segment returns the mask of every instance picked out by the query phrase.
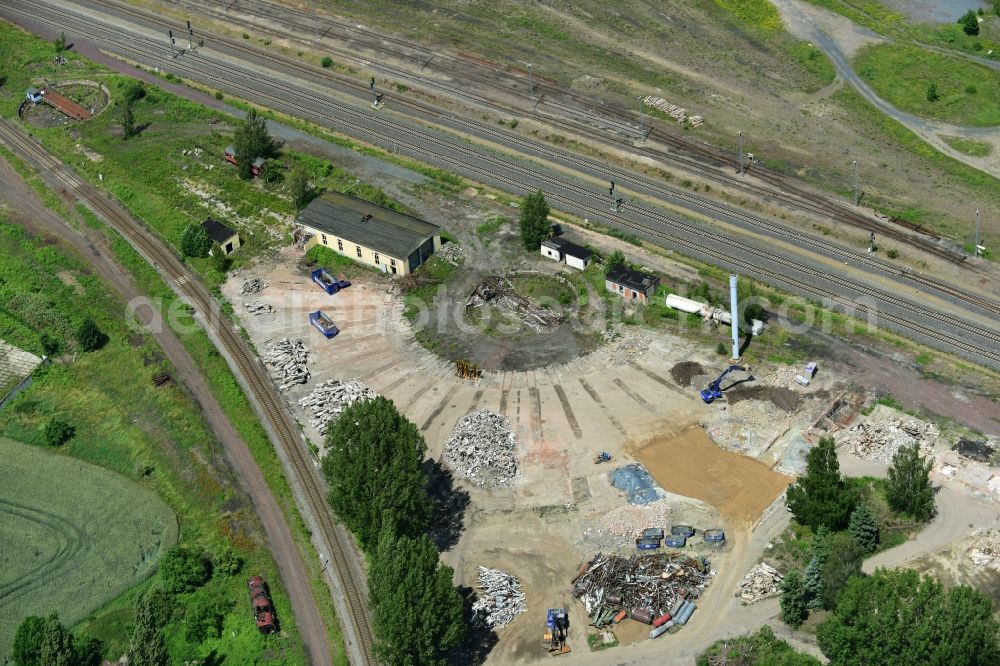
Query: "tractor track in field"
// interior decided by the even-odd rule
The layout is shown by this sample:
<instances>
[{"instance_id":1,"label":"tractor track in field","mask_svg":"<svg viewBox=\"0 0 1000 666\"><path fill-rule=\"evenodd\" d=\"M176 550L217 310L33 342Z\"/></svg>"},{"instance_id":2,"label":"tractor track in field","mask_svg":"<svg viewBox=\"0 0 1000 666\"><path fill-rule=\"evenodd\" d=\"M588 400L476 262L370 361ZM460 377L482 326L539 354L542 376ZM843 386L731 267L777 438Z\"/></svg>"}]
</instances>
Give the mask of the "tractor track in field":
<instances>
[{"instance_id":1,"label":"tractor track in field","mask_svg":"<svg viewBox=\"0 0 1000 666\"><path fill-rule=\"evenodd\" d=\"M0 140L15 152L54 175L60 182L129 242L200 315L217 345L225 354L265 427L272 433L276 450L293 470L295 485L301 490L311 522L318 527L320 543L328 555L340 594L334 595L339 616L343 619L345 642L356 647L356 663L373 664L371 620L366 601L364 580L357 580L358 565L351 560L354 556L349 534L335 520L325 500L323 486L301 438L265 368L255 357L230 321L222 315L218 304L168 246L129 214L46 152L40 144L22 134L6 121L0 121ZM330 660L326 634L319 620L319 635L312 635L313 645L310 653L313 664L325 664ZM304 642L309 638L299 613L307 610L300 604L296 611ZM256 492L271 494L261 476ZM308 592L305 572L301 571L302 582ZM246 480L253 490L255 478ZM288 594L295 604L293 589Z\"/></svg>"}]
</instances>

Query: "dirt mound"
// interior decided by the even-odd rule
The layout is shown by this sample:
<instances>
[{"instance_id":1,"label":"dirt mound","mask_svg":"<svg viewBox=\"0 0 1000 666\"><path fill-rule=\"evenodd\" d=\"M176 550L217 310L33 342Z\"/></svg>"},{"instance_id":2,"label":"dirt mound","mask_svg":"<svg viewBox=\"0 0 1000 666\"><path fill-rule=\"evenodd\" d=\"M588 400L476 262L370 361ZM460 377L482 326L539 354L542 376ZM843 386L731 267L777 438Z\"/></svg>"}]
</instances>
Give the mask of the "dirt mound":
<instances>
[{"instance_id":1,"label":"dirt mound","mask_svg":"<svg viewBox=\"0 0 1000 666\"><path fill-rule=\"evenodd\" d=\"M790 412L798 408L802 400L801 396L790 389L782 387L760 386L744 387L740 386L725 393L728 402L735 403L744 400L752 399L768 401L784 411Z\"/></svg>"},{"instance_id":2,"label":"dirt mound","mask_svg":"<svg viewBox=\"0 0 1000 666\"><path fill-rule=\"evenodd\" d=\"M675 382L683 386L690 386L692 379L700 375L704 374L704 368L697 362L686 361L678 363L671 368L670 373Z\"/></svg>"}]
</instances>

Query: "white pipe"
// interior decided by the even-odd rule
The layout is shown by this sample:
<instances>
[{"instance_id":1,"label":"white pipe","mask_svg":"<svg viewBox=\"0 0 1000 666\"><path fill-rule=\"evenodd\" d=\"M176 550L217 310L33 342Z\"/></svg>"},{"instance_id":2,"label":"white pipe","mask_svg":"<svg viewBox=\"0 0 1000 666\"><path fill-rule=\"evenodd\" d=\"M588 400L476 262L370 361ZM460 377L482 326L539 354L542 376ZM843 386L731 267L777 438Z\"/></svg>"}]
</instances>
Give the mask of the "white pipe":
<instances>
[{"instance_id":1,"label":"white pipe","mask_svg":"<svg viewBox=\"0 0 1000 666\"><path fill-rule=\"evenodd\" d=\"M666 306L685 312L692 313L701 313L706 304L673 294L669 294L666 298Z\"/></svg>"}]
</instances>

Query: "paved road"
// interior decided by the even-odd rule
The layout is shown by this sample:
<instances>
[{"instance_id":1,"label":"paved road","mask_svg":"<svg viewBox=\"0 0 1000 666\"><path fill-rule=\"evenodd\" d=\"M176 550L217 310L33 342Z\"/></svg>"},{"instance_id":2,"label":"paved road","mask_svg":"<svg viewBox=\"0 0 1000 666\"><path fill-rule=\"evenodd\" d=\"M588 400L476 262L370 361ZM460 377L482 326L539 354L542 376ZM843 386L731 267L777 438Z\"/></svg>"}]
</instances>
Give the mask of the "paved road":
<instances>
[{"instance_id":1,"label":"paved road","mask_svg":"<svg viewBox=\"0 0 1000 666\"><path fill-rule=\"evenodd\" d=\"M794 34L810 41L830 58L839 76L848 83L867 101L884 114L905 126L939 151L970 166L1000 178L1000 162L995 158L974 158L955 150L939 137L943 134L1000 143L1000 127L964 127L926 119L901 111L880 97L853 69L846 54L837 41L821 28L815 18L815 14L825 11L814 7L803 7L800 0L772 0L779 9ZM1000 68L1000 63L990 63L991 67Z\"/></svg>"},{"instance_id":2,"label":"paved road","mask_svg":"<svg viewBox=\"0 0 1000 666\"><path fill-rule=\"evenodd\" d=\"M310 663L320 665L331 664L328 636L310 587L305 566L282 512L270 491L249 449L223 411L197 365L169 326L159 325L149 329L174 368L175 378L198 405L244 490L249 495L267 537L269 548L277 564ZM0 158L0 182L5 188L4 198L14 198L24 214L21 218L31 230L50 234L78 252L92 265L102 280L128 303L144 296L128 272L118 264L105 236L87 227L71 227L44 206L5 161ZM67 184L58 178L57 174L33 161L32 157L21 153L19 157L35 167L52 190L68 192ZM139 307L133 312L140 323L148 327L156 314L147 307ZM80 201L72 192L65 197ZM8 146L16 154L16 147Z\"/></svg>"},{"instance_id":3,"label":"paved road","mask_svg":"<svg viewBox=\"0 0 1000 666\"><path fill-rule=\"evenodd\" d=\"M795 243L759 246L752 236L735 238L730 229L719 229L719 223L703 224L680 220L643 204L642 200L632 201L617 216L606 213L606 199L597 185L567 175L558 167L499 156L496 151L416 124L412 120L385 114L373 115L369 109L318 83L274 72L238 60L234 55L206 49L165 63L159 48L149 47L148 38L135 38L148 32L118 20L113 27L97 21L87 23L87 29L103 47L127 53L130 57L169 67L185 77L203 80L228 92L254 100L384 146L397 145L399 150L422 160L468 175L478 181L520 194L542 187L558 209L613 225L627 225L654 242L681 250L686 254L814 297L832 294L866 304L873 295L881 326L906 330L900 318L923 322L916 328L909 326L909 332L929 344L943 344L934 338L946 332L953 341L948 346L986 343L985 349L992 349L996 341L961 326L955 317L939 318L935 304L922 315L912 313L916 303L883 298L873 285L893 286L863 270L863 262L818 261L814 253L805 254ZM1000 365L990 353L969 352L977 362ZM866 275L844 283L843 274ZM8 6L16 12L23 3L15 1ZM597 167L588 177L598 176L604 169ZM734 255L734 244L744 251ZM654 229L648 234L637 227Z\"/></svg>"}]
</instances>

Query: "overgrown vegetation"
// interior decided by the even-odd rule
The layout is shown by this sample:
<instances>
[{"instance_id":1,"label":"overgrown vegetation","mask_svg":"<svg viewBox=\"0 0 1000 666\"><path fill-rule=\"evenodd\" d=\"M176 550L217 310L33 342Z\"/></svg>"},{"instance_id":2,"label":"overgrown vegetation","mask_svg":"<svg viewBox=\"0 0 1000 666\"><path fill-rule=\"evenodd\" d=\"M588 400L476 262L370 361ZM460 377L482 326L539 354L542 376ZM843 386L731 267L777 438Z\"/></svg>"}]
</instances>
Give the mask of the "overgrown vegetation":
<instances>
[{"instance_id":1,"label":"overgrown vegetation","mask_svg":"<svg viewBox=\"0 0 1000 666\"><path fill-rule=\"evenodd\" d=\"M743 636L718 640L699 656L696 663L701 666L818 666L821 662L814 657L797 652L786 642L776 637L770 627L765 625L755 633Z\"/></svg>"}]
</instances>

